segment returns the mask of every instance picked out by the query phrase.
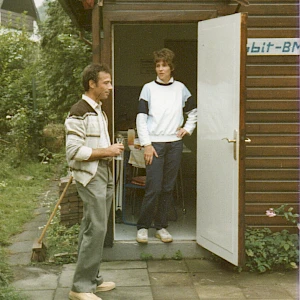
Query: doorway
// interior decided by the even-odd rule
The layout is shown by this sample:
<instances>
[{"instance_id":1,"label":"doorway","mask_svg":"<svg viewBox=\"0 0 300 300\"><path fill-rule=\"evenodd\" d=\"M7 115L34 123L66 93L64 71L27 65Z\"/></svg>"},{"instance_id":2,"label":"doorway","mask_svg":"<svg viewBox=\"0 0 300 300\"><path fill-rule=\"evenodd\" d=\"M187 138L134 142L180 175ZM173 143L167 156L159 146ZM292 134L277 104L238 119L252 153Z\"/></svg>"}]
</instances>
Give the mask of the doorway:
<instances>
[{"instance_id":1,"label":"doorway","mask_svg":"<svg viewBox=\"0 0 300 300\"><path fill-rule=\"evenodd\" d=\"M134 128L139 96L142 86L146 83L156 78L152 53L156 50L166 47L174 51L176 57L175 62L175 79L184 83L196 99L197 92L197 23L189 23L185 24L113 24L113 61L114 107L114 128L115 134L119 132L126 136L128 128ZM190 150L183 154L181 171L182 175L182 180L178 187L179 193L174 192L174 211L170 211L169 229L175 240L196 240L196 139L197 135L195 131L192 136L184 138L184 145ZM142 189L135 194L136 199L134 209L132 209L133 202L129 193L126 199L126 206L129 210L123 211L119 201L116 205L115 240L135 240L137 227L124 223L124 219L134 224L137 219L141 202L143 197ZM176 197L183 192L184 198ZM183 213L183 205L185 209Z\"/></svg>"}]
</instances>

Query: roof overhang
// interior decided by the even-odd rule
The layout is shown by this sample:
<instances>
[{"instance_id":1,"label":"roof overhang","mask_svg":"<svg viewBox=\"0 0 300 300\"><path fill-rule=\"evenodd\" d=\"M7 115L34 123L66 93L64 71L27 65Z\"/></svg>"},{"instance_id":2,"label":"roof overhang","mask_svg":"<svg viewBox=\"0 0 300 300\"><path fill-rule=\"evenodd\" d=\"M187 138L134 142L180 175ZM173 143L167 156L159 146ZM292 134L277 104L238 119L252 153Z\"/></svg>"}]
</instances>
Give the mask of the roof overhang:
<instances>
[{"instance_id":1,"label":"roof overhang","mask_svg":"<svg viewBox=\"0 0 300 300\"><path fill-rule=\"evenodd\" d=\"M75 25L77 27L81 30L83 29L87 31L92 31L92 9L84 9L83 4L81 1L77 0L76 1L72 0L58 0L62 7L66 12L68 14L72 21Z\"/></svg>"}]
</instances>

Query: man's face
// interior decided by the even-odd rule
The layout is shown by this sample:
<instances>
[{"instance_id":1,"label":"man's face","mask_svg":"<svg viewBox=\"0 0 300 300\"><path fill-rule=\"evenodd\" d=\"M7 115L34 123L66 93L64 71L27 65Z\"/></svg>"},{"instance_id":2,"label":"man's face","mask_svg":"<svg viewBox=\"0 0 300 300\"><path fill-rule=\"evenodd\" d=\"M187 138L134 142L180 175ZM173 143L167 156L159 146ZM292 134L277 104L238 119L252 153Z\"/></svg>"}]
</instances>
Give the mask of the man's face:
<instances>
[{"instance_id":1,"label":"man's face","mask_svg":"<svg viewBox=\"0 0 300 300\"><path fill-rule=\"evenodd\" d=\"M97 102L107 99L112 89L111 76L109 73L103 72L99 72L98 78L98 82L94 85L93 92L95 99Z\"/></svg>"}]
</instances>

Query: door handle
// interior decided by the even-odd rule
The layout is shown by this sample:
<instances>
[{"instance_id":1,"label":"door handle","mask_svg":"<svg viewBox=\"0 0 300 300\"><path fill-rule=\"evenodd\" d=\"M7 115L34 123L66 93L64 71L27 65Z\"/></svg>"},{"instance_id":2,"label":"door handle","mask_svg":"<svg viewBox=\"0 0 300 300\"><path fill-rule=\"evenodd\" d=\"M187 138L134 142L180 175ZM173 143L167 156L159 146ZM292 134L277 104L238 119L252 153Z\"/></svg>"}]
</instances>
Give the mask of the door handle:
<instances>
[{"instance_id":1,"label":"door handle","mask_svg":"<svg viewBox=\"0 0 300 300\"><path fill-rule=\"evenodd\" d=\"M232 140L228 138L224 138L221 140L227 140L228 143L236 143L236 140Z\"/></svg>"},{"instance_id":2,"label":"door handle","mask_svg":"<svg viewBox=\"0 0 300 300\"><path fill-rule=\"evenodd\" d=\"M249 138L247 138L243 141L245 141L245 143L251 143L251 139Z\"/></svg>"},{"instance_id":3,"label":"door handle","mask_svg":"<svg viewBox=\"0 0 300 300\"><path fill-rule=\"evenodd\" d=\"M234 139L230 139L226 137L221 139L223 140L227 140L228 143L233 143L233 152L234 160L237 160L237 151L238 151L237 149L238 145L237 140L238 134L237 130L234 130Z\"/></svg>"}]
</instances>

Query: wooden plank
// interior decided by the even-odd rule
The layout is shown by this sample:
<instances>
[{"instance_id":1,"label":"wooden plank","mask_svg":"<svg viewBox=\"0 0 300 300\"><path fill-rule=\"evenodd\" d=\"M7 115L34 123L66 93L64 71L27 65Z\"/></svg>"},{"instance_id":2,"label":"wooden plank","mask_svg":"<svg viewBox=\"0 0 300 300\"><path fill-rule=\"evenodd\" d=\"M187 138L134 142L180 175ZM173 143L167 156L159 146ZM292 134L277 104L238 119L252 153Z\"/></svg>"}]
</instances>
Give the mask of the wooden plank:
<instances>
[{"instance_id":1,"label":"wooden plank","mask_svg":"<svg viewBox=\"0 0 300 300\"><path fill-rule=\"evenodd\" d=\"M264 27L272 28L297 28L299 23L299 17L297 16L276 16L278 17L272 16L262 16L258 17L249 15L248 19L248 23L247 21L248 28L266 28Z\"/></svg>"},{"instance_id":2,"label":"wooden plank","mask_svg":"<svg viewBox=\"0 0 300 300\"><path fill-rule=\"evenodd\" d=\"M299 203L299 192L290 192L286 193L282 192L271 192L267 193L263 192L246 192L245 198L246 202L247 203L256 205L258 203L274 204L273 206L280 205L284 203L288 203L294 205L298 205Z\"/></svg>"},{"instance_id":3,"label":"wooden plank","mask_svg":"<svg viewBox=\"0 0 300 300\"><path fill-rule=\"evenodd\" d=\"M245 213L248 215L258 215L265 214L265 213L268 209L273 208L275 209L281 206L278 204L273 205L275 206L270 206L270 204L260 204L254 203L256 204L246 204L245 209ZM286 211L291 208L293 208L292 212L294 213L298 213L299 209L299 205L297 204L291 204L286 206ZM284 204L283 202L282 204Z\"/></svg>"},{"instance_id":4,"label":"wooden plank","mask_svg":"<svg viewBox=\"0 0 300 300\"><path fill-rule=\"evenodd\" d=\"M271 87L278 88L282 87L286 88L288 87L297 88L299 85L299 77L297 76L255 76L255 77L249 76L246 81L247 88L248 87Z\"/></svg>"},{"instance_id":5,"label":"wooden plank","mask_svg":"<svg viewBox=\"0 0 300 300\"><path fill-rule=\"evenodd\" d=\"M299 74L299 68L295 65L285 65L287 66L281 65L266 65L260 64L262 65L248 65L247 68L247 75L250 76L278 76L282 75L289 76L298 76Z\"/></svg>"},{"instance_id":6,"label":"wooden plank","mask_svg":"<svg viewBox=\"0 0 300 300\"><path fill-rule=\"evenodd\" d=\"M297 192L299 189L299 182L297 181L287 181L283 182L279 181L246 181L246 191L257 192Z\"/></svg>"},{"instance_id":7,"label":"wooden plank","mask_svg":"<svg viewBox=\"0 0 300 300\"><path fill-rule=\"evenodd\" d=\"M285 3L281 3L280 5L257 4L252 4L248 6L242 6L240 10L238 11L243 12L248 12L249 15L256 16L269 16L267 15L274 16L298 16L299 9L299 5L297 4L285 4L286 2Z\"/></svg>"},{"instance_id":8,"label":"wooden plank","mask_svg":"<svg viewBox=\"0 0 300 300\"><path fill-rule=\"evenodd\" d=\"M274 29L269 29L253 28L249 28L248 31L248 38L287 38L285 37L294 38L298 38L299 36L299 31L297 28L293 29L286 29L282 28Z\"/></svg>"},{"instance_id":9,"label":"wooden plank","mask_svg":"<svg viewBox=\"0 0 300 300\"><path fill-rule=\"evenodd\" d=\"M292 64L299 64L299 57L295 55L291 56L282 56L274 55L272 56L247 56L247 67L248 65L263 64L274 64L278 65L285 64L283 65Z\"/></svg>"},{"instance_id":10,"label":"wooden plank","mask_svg":"<svg viewBox=\"0 0 300 300\"><path fill-rule=\"evenodd\" d=\"M296 112L248 112L246 115L246 122L248 123L255 122L253 123L266 122L272 123L277 122L286 122L288 123L299 122L299 113L295 111Z\"/></svg>"},{"instance_id":11,"label":"wooden plank","mask_svg":"<svg viewBox=\"0 0 300 300\"><path fill-rule=\"evenodd\" d=\"M299 147L293 146L248 146L247 144L246 151L246 156L249 157L265 157L263 156L272 157L298 157L299 155Z\"/></svg>"},{"instance_id":12,"label":"wooden plank","mask_svg":"<svg viewBox=\"0 0 300 300\"><path fill-rule=\"evenodd\" d=\"M288 225L284 226L278 225L268 225L267 227L273 232L281 232L283 230L288 230L290 233L297 234L299 233L299 230L297 226L292 226ZM266 227L267 226L255 225L251 224L247 224L248 229L249 228L256 229L261 229Z\"/></svg>"},{"instance_id":13,"label":"wooden plank","mask_svg":"<svg viewBox=\"0 0 300 300\"><path fill-rule=\"evenodd\" d=\"M282 169L289 168L293 168L298 169L299 167L299 160L298 158L290 157L289 158L285 157L280 158L260 157L247 157L246 160L246 168L272 168L276 169L278 168Z\"/></svg>"},{"instance_id":14,"label":"wooden plank","mask_svg":"<svg viewBox=\"0 0 300 300\"><path fill-rule=\"evenodd\" d=\"M286 219L279 216L280 217L275 217L271 218L267 216L263 215L246 215L245 218L246 224L256 225L267 226L265 227L272 225L291 225L291 222L287 221Z\"/></svg>"},{"instance_id":15,"label":"wooden plank","mask_svg":"<svg viewBox=\"0 0 300 300\"><path fill-rule=\"evenodd\" d=\"M251 139L251 144L247 145L250 146L264 145L273 146L279 146L286 145L290 146L295 145L299 145L300 138L299 135L274 135L271 136L267 135L253 135L247 134L247 137Z\"/></svg>"},{"instance_id":16,"label":"wooden plank","mask_svg":"<svg viewBox=\"0 0 300 300\"><path fill-rule=\"evenodd\" d=\"M283 111L281 112L288 111L298 111L300 106L300 102L297 100L247 100L246 107L247 111L258 111L256 112L263 111Z\"/></svg>"},{"instance_id":17,"label":"wooden plank","mask_svg":"<svg viewBox=\"0 0 300 300\"><path fill-rule=\"evenodd\" d=\"M295 180L299 180L299 174L298 170L293 169L291 170L276 170L252 169L250 170L246 170L246 179L249 180Z\"/></svg>"},{"instance_id":18,"label":"wooden plank","mask_svg":"<svg viewBox=\"0 0 300 300\"><path fill-rule=\"evenodd\" d=\"M291 99L298 100L299 98L299 90L295 88L278 89L264 88L247 88L247 99Z\"/></svg>"},{"instance_id":19,"label":"wooden plank","mask_svg":"<svg viewBox=\"0 0 300 300\"><path fill-rule=\"evenodd\" d=\"M251 124L251 123L246 125L246 132L249 133L272 134L299 134L299 125L297 124L275 124L277 123L269 124Z\"/></svg>"}]
</instances>

